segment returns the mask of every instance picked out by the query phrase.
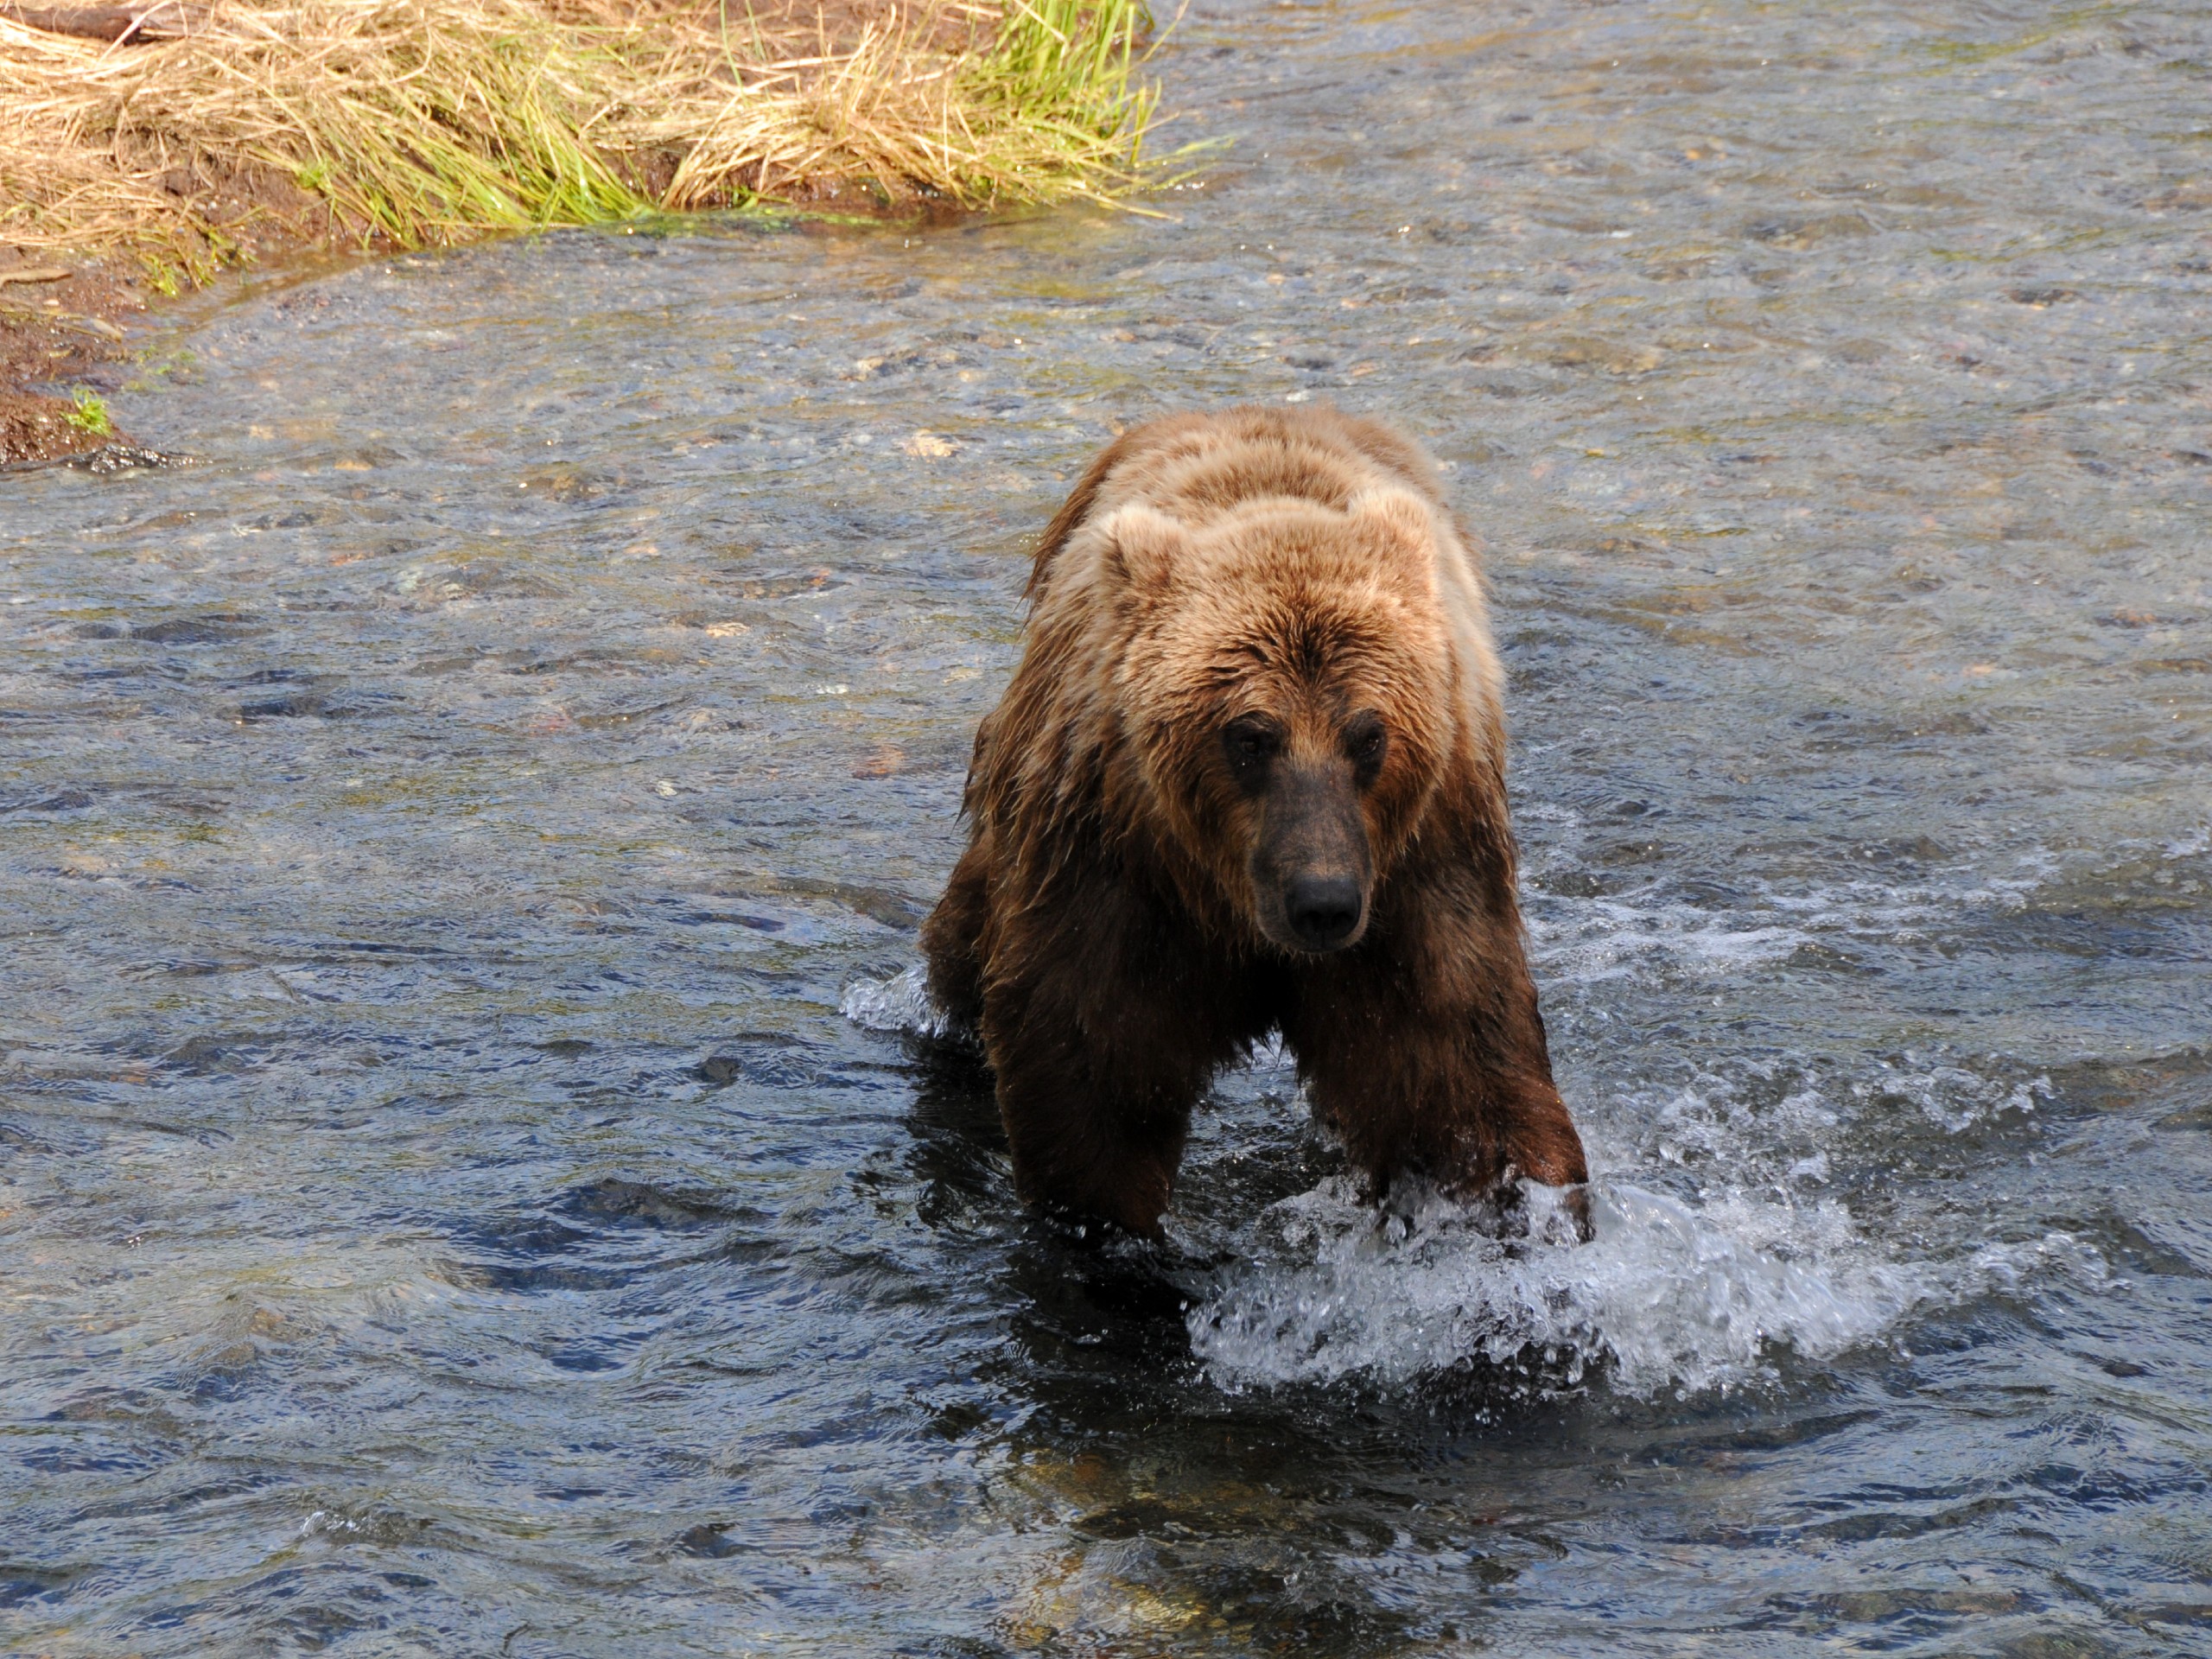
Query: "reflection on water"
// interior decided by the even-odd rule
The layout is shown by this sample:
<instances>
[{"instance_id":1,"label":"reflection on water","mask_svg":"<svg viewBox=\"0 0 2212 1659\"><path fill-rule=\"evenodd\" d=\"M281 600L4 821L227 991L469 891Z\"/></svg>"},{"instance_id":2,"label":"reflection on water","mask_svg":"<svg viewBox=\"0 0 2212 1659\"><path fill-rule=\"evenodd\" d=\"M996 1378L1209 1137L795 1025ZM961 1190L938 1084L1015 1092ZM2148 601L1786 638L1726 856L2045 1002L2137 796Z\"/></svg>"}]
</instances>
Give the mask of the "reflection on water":
<instances>
[{"instance_id":1,"label":"reflection on water","mask_svg":"<svg viewBox=\"0 0 2212 1659\"><path fill-rule=\"evenodd\" d=\"M119 412L195 468L10 478L0 520L0 846L10 970L0 982L1 1629L26 1652L817 1653L2183 1653L2212 1630L2212 807L2205 115L2212 24L2189 9L1256 6L1211 0L1162 56L1172 102L1235 147L1167 220L1079 214L946 228L558 237L272 280L180 322ZM1491 554L1513 696L1529 908L1557 1055L1599 1173L1594 1243L1490 1240L1433 1205L1384 1217L1353 1204L1280 1055L1224 1081L1195 1136L1166 1249L1071 1246L1022 1217L974 1061L912 1035L914 927L951 862L968 741L1014 660L1025 539L1117 423L1244 396L1393 411L1434 448Z\"/></svg>"}]
</instances>

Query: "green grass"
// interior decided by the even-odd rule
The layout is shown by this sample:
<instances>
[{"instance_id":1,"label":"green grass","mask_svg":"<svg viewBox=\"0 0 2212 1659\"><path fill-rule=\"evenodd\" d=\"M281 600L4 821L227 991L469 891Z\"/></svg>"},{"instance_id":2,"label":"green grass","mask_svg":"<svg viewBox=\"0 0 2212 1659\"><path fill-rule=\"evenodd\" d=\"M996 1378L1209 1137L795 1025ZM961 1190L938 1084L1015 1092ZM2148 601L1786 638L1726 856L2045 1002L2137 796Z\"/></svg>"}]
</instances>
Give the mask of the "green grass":
<instances>
[{"instance_id":1,"label":"green grass","mask_svg":"<svg viewBox=\"0 0 2212 1659\"><path fill-rule=\"evenodd\" d=\"M115 427L103 399L89 389L79 387L72 394L73 406L64 417L70 426L93 436L105 437L114 435Z\"/></svg>"},{"instance_id":2,"label":"green grass","mask_svg":"<svg viewBox=\"0 0 2212 1659\"><path fill-rule=\"evenodd\" d=\"M558 49L570 42L518 28L483 27L475 18L434 20L428 38L405 43L357 87L334 86L300 112L315 153L293 173L302 188L323 195L342 212L410 246L476 232L601 223L635 217L652 205L626 187L582 134L589 112L569 89L588 79L575 71L609 67L588 45L570 63Z\"/></svg>"},{"instance_id":3,"label":"green grass","mask_svg":"<svg viewBox=\"0 0 2212 1659\"><path fill-rule=\"evenodd\" d=\"M1085 174L1098 170L1116 183L1134 183L1141 174L1143 137L1156 112L1158 87L1135 80L1139 41L1150 33L1154 18L1141 0L1014 0L990 52L972 70L969 83L978 105L997 108L1039 142L1023 185L1048 195L1054 183L1084 181Z\"/></svg>"},{"instance_id":4,"label":"green grass","mask_svg":"<svg viewBox=\"0 0 2212 1659\"><path fill-rule=\"evenodd\" d=\"M655 41L609 30L494 29L456 8L437 37L373 81L300 111L315 152L292 172L300 186L407 246L490 232L610 224L656 217L668 208L629 182L624 122L601 118L613 104L650 108L653 87L639 79L639 60ZM1110 200L1138 187L1143 137L1155 113L1158 91L1135 76L1152 19L1141 0L1014 0L988 47L954 66L937 149L950 159L940 170L927 166L928 134L913 131L914 111L893 101L872 106L850 133L850 156L824 156L817 173L874 182L890 195L915 184L972 207L1004 200ZM743 208L764 200L749 187L726 185L714 207ZM901 48L882 60L887 72L917 67Z\"/></svg>"}]
</instances>

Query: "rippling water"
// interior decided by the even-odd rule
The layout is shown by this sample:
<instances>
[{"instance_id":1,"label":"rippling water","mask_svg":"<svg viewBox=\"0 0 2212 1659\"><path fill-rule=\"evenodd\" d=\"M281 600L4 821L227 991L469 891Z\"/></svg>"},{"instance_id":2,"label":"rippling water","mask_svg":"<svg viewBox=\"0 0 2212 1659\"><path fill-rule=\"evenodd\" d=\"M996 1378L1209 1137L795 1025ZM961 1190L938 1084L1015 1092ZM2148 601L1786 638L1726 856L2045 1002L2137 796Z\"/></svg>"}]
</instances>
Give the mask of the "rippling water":
<instances>
[{"instance_id":1,"label":"rippling water","mask_svg":"<svg viewBox=\"0 0 2212 1659\"><path fill-rule=\"evenodd\" d=\"M0 1630L20 1652L557 1654L2159 1654L2212 1650L2212 789L2210 20L2183 6L1198 5L1158 61L1188 137L1233 138L1162 219L1078 213L940 228L562 236L270 279L174 319L118 415L195 467L0 480ZM977 1071L912 1037L914 925L951 864L966 746L1014 659L1026 538L1117 423L1238 397L1325 398L1395 415L1433 447L1491 551L1512 692L1528 906L1560 1073L1598 1169L1593 1243L1496 1243L1440 1205L1361 1209L1278 1056L1225 1080L1200 1123L1164 1249L1072 1249L1023 1217Z\"/></svg>"}]
</instances>

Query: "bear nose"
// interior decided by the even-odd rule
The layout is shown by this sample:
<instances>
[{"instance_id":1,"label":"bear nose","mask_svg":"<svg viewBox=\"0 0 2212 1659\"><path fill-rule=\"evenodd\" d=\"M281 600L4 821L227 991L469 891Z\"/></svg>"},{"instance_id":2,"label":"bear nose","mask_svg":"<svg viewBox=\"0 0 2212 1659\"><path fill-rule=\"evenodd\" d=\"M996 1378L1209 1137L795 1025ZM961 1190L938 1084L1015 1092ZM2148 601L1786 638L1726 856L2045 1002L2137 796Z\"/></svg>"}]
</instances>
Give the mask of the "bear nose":
<instances>
[{"instance_id":1,"label":"bear nose","mask_svg":"<svg viewBox=\"0 0 2212 1659\"><path fill-rule=\"evenodd\" d=\"M1360 921L1363 898L1358 882L1347 876L1302 875L1292 880L1286 893L1286 912L1292 929L1302 944L1314 950L1333 949L1349 938Z\"/></svg>"}]
</instances>

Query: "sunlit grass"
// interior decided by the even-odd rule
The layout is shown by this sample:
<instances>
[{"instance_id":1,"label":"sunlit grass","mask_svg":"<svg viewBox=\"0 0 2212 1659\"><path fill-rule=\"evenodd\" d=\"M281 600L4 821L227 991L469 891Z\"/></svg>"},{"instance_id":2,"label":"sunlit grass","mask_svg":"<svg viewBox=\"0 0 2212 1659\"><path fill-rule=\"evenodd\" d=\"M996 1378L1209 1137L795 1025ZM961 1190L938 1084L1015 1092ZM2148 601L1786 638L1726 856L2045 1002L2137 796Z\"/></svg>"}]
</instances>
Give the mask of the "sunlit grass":
<instances>
[{"instance_id":1,"label":"sunlit grass","mask_svg":"<svg viewBox=\"0 0 2212 1659\"><path fill-rule=\"evenodd\" d=\"M87 388L79 387L73 393L72 406L63 416L69 425L90 435L104 437L112 435L115 430L113 422L103 399Z\"/></svg>"}]
</instances>

